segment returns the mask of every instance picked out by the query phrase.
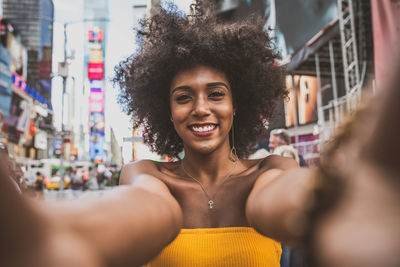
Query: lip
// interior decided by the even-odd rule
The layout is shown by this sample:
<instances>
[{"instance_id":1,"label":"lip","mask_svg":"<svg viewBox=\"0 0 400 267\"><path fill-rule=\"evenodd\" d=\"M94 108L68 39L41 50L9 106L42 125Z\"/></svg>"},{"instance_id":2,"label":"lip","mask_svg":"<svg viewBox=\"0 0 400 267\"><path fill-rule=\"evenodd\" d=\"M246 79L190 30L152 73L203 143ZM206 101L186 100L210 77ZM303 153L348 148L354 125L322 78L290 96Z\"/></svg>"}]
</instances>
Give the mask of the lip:
<instances>
[{"instance_id":1,"label":"lip","mask_svg":"<svg viewBox=\"0 0 400 267\"><path fill-rule=\"evenodd\" d=\"M218 124L214 123L195 123L188 125L188 129L196 136L204 137L212 135L216 130L218 128ZM193 130L192 127L203 127L208 125L211 125L216 126L212 129L207 131L199 132Z\"/></svg>"}]
</instances>

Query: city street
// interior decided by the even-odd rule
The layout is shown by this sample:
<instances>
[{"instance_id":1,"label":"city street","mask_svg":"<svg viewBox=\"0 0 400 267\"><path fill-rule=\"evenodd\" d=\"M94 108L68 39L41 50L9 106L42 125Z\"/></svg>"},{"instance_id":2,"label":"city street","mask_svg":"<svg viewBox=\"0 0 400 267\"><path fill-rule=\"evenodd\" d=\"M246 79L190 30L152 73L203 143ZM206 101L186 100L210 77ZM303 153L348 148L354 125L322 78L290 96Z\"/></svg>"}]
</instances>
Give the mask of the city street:
<instances>
[{"instance_id":1,"label":"city street","mask_svg":"<svg viewBox=\"0 0 400 267\"><path fill-rule=\"evenodd\" d=\"M111 190L116 187L105 187L105 189L103 190L88 190L84 191L78 190L77 189L75 193L73 189L67 189L63 191L49 190L44 190L44 200L47 202L51 202L56 201L65 200L88 198L92 198L101 197L106 191Z\"/></svg>"},{"instance_id":2,"label":"city street","mask_svg":"<svg viewBox=\"0 0 400 267\"><path fill-rule=\"evenodd\" d=\"M400 141L400 125L396 117L400 112L400 15L400 0L132 0L0 0L0 247L0 266L58 267L71 266L145 266L292 267L327 266L400 267Z\"/></svg>"}]
</instances>

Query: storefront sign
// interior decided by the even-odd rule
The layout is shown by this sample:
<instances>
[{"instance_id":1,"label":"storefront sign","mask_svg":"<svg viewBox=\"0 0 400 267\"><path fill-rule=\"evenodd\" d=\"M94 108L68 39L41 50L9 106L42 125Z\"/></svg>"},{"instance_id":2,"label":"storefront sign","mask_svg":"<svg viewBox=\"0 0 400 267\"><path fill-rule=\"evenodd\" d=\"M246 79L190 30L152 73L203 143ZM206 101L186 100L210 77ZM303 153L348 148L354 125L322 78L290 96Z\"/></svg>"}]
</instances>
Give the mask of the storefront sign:
<instances>
[{"instance_id":1,"label":"storefront sign","mask_svg":"<svg viewBox=\"0 0 400 267\"><path fill-rule=\"evenodd\" d=\"M14 87L14 88L23 92L27 91L26 90L27 85L25 80L19 75L17 73L13 72L12 75L12 84Z\"/></svg>"},{"instance_id":2,"label":"storefront sign","mask_svg":"<svg viewBox=\"0 0 400 267\"><path fill-rule=\"evenodd\" d=\"M8 50L0 44L0 110L2 111L3 115L9 115L9 111L11 106L12 91L11 84L12 83L10 67L10 54Z\"/></svg>"},{"instance_id":3,"label":"storefront sign","mask_svg":"<svg viewBox=\"0 0 400 267\"><path fill-rule=\"evenodd\" d=\"M47 149L47 134L46 132L41 130L37 130L36 132L34 144L34 147L38 149L45 150Z\"/></svg>"},{"instance_id":4,"label":"storefront sign","mask_svg":"<svg viewBox=\"0 0 400 267\"><path fill-rule=\"evenodd\" d=\"M18 143L20 137L24 135L29 129L30 117L32 107L30 103L24 99L20 97L17 93L13 92L12 95L12 101L10 110L8 116L4 116L4 123L3 127L8 136L9 140L14 143Z\"/></svg>"}]
</instances>

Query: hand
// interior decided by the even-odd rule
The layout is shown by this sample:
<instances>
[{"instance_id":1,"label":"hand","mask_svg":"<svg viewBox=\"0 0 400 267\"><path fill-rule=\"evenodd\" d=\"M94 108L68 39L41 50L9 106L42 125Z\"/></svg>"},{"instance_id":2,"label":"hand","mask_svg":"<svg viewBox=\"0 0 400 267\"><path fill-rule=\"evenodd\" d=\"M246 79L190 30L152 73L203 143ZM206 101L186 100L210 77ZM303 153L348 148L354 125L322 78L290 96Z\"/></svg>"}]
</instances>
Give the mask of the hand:
<instances>
[{"instance_id":1,"label":"hand","mask_svg":"<svg viewBox=\"0 0 400 267\"><path fill-rule=\"evenodd\" d=\"M381 266L388 267L400 265L400 179L399 142L394 137L400 136L400 127L397 116L400 112L400 106L397 102L400 98L400 79L398 78L386 90L387 94L374 99L366 105L353 117L353 121L344 126L337 138L330 146L322 157L319 173L316 177L314 201L310 213L311 222L308 233L308 247L311 251L314 262L317 266Z\"/></svg>"}]
</instances>

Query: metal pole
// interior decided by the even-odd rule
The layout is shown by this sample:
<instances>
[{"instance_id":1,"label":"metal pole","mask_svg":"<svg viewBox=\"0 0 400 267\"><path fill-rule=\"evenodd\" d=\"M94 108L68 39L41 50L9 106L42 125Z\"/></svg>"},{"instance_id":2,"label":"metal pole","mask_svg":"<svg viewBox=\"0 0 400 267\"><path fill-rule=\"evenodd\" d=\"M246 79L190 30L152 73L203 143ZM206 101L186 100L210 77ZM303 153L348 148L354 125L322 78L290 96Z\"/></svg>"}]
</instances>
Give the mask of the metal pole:
<instances>
[{"instance_id":1,"label":"metal pole","mask_svg":"<svg viewBox=\"0 0 400 267\"><path fill-rule=\"evenodd\" d=\"M292 102L294 106L293 108L294 112L294 122L295 138L295 142L298 146L299 139L298 134L298 105L296 91L295 76L296 75L291 75L292 81L292 92L293 102Z\"/></svg>"},{"instance_id":2,"label":"metal pole","mask_svg":"<svg viewBox=\"0 0 400 267\"><path fill-rule=\"evenodd\" d=\"M315 60L317 79L318 89L317 98L318 118L319 136L320 142L319 147L319 151L323 150L322 149L322 144L324 140L324 129L324 112L322 108L322 101L321 82L320 63L319 58L319 54L315 52Z\"/></svg>"},{"instance_id":3,"label":"metal pole","mask_svg":"<svg viewBox=\"0 0 400 267\"><path fill-rule=\"evenodd\" d=\"M62 150L59 169L60 173L60 191L63 192L64 188L64 169L63 167L64 163L65 149L64 136L65 138L64 130L65 132L64 125L64 98L66 90L66 79L68 78L63 76L63 85L62 100L62 104L61 111L62 109L61 128L62 148ZM64 23L64 67L66 66L67 62L67 53L66 49L67 41L67 33L66 31L67 23Z\"/></svg>"},{"instance_id":4,"label":"metal pole","mask_svg":"<svg viewBox=\"0 0 400 267\"><path fill-rule=\"evenodd\" d=\"M338 98L337 85L335 68L334 53L333 43L331 39L329 42L329 49L331 68L331 77L332 81L333 97L333 103L335 119L335 129L338 125L339 121L338 108L338 104L337 100Z\"/></svg>"}]
</instances>

